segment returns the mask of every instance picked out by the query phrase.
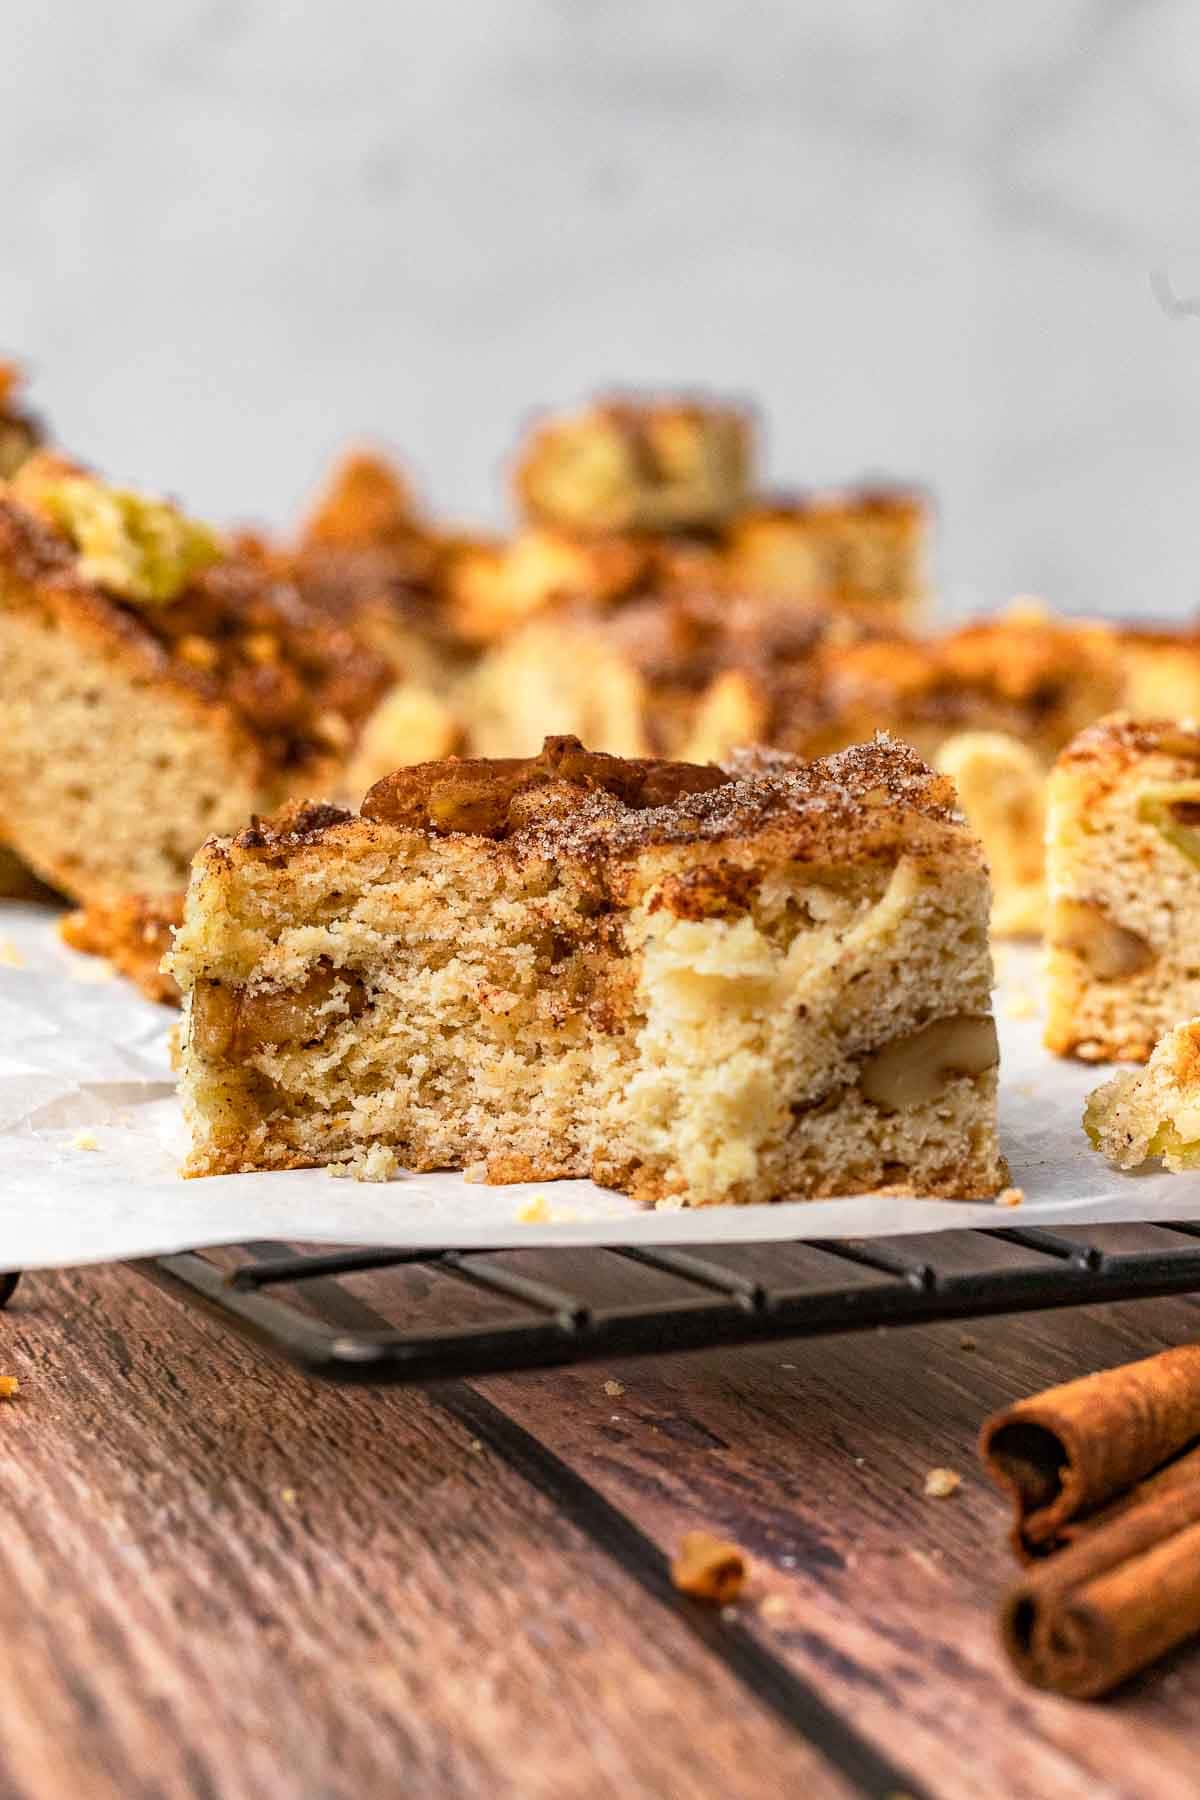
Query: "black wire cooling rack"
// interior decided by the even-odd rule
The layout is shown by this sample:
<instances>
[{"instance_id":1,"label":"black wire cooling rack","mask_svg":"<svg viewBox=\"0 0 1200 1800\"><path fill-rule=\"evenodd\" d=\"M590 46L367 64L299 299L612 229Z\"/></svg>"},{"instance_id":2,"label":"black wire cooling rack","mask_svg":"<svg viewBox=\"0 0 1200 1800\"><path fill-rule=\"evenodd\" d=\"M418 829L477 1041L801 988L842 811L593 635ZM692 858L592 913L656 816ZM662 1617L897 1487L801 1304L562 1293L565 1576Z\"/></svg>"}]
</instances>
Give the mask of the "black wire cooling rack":
<instances>
[{"instance_id":1,"label":"black wire cooling rack","mask_svg":"<svg viewBox=\"0 0 1200 1800\"><path fill-rule=\"evenodd\" d=\"M317 1376L348 1382L424 1383L535 1367L1098 1303L1200 1292L1200 1221L1059 1231L1012 1228L889 1239L799 1241L787 1244L706 1247L703 1254L667 1248L562 1249L534 1251L391 1250L319 1252L271 1242L162 1257L136 1265L152 1278L207 1308ZM0 1276L0 1307L9 1299L17 1278Z\"/></svg>"}]
</instances>

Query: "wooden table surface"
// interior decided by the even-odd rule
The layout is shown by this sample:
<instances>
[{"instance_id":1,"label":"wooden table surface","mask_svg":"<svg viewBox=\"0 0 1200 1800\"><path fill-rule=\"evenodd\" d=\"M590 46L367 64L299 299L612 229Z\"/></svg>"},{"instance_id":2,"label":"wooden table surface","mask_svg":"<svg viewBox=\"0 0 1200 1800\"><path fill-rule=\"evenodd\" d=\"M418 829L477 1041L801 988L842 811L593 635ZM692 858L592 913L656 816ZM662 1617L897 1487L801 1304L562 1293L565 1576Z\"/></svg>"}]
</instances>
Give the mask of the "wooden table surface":
<instances>
[{"instance_id":1,"label":"wooden table surface","mask_svg":"<svg viewBox=\"0 0 1200 1800\"><path fill-rule=\"evenodd\" d=\"M1193 1798L1199 1790L1200 1647L1184 1651L1104 1705L1086 1707L1039 1696L1016 1683L996 1650L993 1603L1009 1575L1005 1508L974 1463L973 1436L983 1415L1012 1396L1196 1336L1197 1300L1152 1301L541 1372L422 1390L331 1387L297 1372L133 1268L27 1276L0 1322L0 1371L20 1377L20 1398L0 1405L0 1795L5 1800L370 1796L667 1797L898 1795ZM664 1558L698 1525L737 1540L755 1560L750 1593L724 1615L675 1594ZM924 1475L935 1465L957 1469L963 1485L950 1499L925 1498ZM346 1283L347 1307L378 1305L386 1276ZM434 1305L416 1274L408 1298Z\"/></svg>"}]
</instances>

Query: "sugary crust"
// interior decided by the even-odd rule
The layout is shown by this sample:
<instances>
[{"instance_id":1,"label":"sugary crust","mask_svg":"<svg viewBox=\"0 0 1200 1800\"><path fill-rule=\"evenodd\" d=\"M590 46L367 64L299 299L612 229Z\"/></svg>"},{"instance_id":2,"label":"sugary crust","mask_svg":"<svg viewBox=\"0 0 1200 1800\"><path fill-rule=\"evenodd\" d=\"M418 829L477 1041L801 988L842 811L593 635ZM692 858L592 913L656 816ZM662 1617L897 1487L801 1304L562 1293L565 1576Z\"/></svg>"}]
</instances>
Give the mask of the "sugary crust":
<instances>
[{"instance_id":1,"label":"sugary crust","mask_svg":"<svg viewBox=\"0 0 1200 1800\"><path fill-rule=\"evenodd\" d=\"M1096 793L1107 790L1123 779L1130 769L1137 767L1146 756L1159 755L1177 759L1180 775L1192 774L1200 763L1200 729L1182 721L1137 719L1126 713L1116 713L1099 720L1078 734L1062 752L1056 770L1067 776L1075 774L1085 778Z\"/></svg>"},{"instance_id":2,"label":"sugary crust","mask_svg":"<svg viewBox=\"0 0 1200 1800\"><path fill-rule=\"evenodd\" d=\"M678 845L761 844L765 854L816 863L873 860L903 852L915 858L954 856L976 869L983 860L956 807L952 783L930 770L910 747L882 737L810 764L784 756L733 758L728 768L609 757L585 751L577 739L548 739L539 758L502 761L452 759L402 770L370 790L358 818L336 808L293 808L253 826L227 845L209 844L202 854L213 865L225 858L327 848L332 855L363 833L399 831L500 840L513 855L548 858L631 858L654 848Z\"/></svg>"}]
</instances>

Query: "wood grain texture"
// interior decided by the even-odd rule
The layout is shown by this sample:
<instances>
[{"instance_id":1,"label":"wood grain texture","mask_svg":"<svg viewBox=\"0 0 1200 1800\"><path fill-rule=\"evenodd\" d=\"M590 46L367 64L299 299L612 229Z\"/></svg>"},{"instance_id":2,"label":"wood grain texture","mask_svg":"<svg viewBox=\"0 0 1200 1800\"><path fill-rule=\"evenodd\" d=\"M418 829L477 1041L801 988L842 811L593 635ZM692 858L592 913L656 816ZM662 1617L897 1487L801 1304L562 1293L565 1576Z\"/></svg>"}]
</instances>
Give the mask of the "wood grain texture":
<instances>
[{"instance_id":1,"label":"wood grain texture","mask_svg":"<svg viewBox=\"0 0 1200 1800\"><path fill-rule=\"evenodd\" d=\"M759 1705L669 1612L649 1605L630 1576L439 1407L418 1393L323 1388L286 1369L124 1269L27 1278L0 1324L0 1366L22 1379L21 1398L0 1408L0 1792L8 1800L326 1797L390 1794L445 1796L763 1796L799 1792L826 1800L850 1791L821 1758Z\"/></svg>"},{"instance_id":2,"label":"wood grain texture","mask_svg":"<svg viewBox=\"0 0 1200 1800\"><path fill-rule=\"evenodd\" d=\"M951 1800L967 1797L1186 1796L1194 1794L1193 1721L1200 1696L1200 1651L1183 1652L1100 1709L1074 1706L1026 1691L1011 1676L994 1639L994 1601L1014 1572L1006 1550L1007 1505L976 1468L973 1443L982 1416L1018 1395L1194 1337L1200 1324L1197 1302L1176 1300L1111 1307L500 1378L477 1384L480 1392L589 1481L668 1552L697 1524L737 1540L756 1557L761 1579L741 1614L815 1688L927 1790ZM773 1281L830 1279L823 1253L765 1247L721 1254L726 1265ZM600 1299L648 1298L654 1276L594 1255L578 1266L579 1286ZM418 1271L407 1288L406 1316L428 1327L448 1321L459 1302L451 1291ZM1023 1254L1004 1242L976 1240L956 1246L963 1267L1004 1264ZM953 1500L926 1499L924 1475L938 1465L957 1469L964 1484ZM395 1315L395 1277L356 1278L361 1297ZM524 1253L512 1266L572 1285L565 1260ZM1138 1248L1136 1235L1122 1229L1100 1234L1111 1248Z\"/></svg>"},{"instance_id":3,"label":"wood grain texture","mask_svg":"<svg viewBox=\"0 0 1200 1800\"><path fill-rule=\"evenodd\" d=\"M739 1543L755 1558L760 1574L758 1597L741 1610L792 1665L929 1790L950 1800L1001 1797L1189 1797L1195 1795L1194 1723L1200 1703L1200 1650L1184 1651L1101 1708L1085 1708L1035 1694L1016 1683L1000 1653L992 1621L995 1599L1014 1573L1006 1545L1008 1506L975 1466L972 1440L983 1415L1003 1402L1089 1368L1108 1366L1196 1335L1200 1311L1193 1301L1166 1301L888 1333L489 1380L481 1391L580 1471L666 1549L699 1524ZM945 1465L962 1474L962 1489L950 1500L924 1497L925 1473Z\"/></svg>"}]
</instances>

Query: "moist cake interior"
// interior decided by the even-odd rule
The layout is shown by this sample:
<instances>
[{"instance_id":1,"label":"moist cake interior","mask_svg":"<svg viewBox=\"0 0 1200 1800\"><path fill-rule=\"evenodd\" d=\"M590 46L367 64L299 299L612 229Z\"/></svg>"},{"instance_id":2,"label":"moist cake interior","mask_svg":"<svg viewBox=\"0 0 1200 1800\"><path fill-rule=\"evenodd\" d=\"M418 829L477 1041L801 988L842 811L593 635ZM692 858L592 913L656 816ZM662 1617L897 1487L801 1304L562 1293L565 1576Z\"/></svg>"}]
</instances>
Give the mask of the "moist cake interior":
<instances>
[{"instance_id":1,"label":"moist cake interior","mask_svg":"<svg viewBox=\"0 0 1200 1800\"><path fill-rule=\"evenodd\" d=\"M531 763L445 763L401 772L371 792L358 819L331 809L303 809L202 853L172 966L187 997L183 1090L195 1137L189 1173L318 1164L384 1144L409 1168L472 1168L492 1182L588 1175L651 1202L690 1205L867 1190L980 1196L999 1186L986 882L977 850L950 805L951 790L903 747L881 743L812 766L772 757L751 772L598 758L561 739Z\"/></svg>"}]
</instances>

